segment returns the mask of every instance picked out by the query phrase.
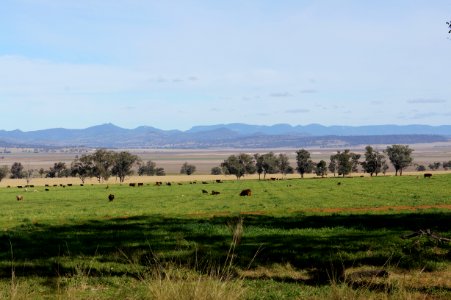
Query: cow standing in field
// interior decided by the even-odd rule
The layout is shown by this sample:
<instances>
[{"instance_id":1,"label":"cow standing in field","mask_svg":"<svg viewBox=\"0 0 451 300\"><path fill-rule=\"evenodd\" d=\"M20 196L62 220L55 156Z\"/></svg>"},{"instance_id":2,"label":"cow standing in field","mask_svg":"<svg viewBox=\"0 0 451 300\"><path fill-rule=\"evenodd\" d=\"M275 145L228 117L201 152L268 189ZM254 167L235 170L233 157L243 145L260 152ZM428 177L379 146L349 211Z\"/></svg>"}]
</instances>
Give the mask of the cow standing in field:
<instances>
[{"instance_id":1,"label":"cow standing in field","mask_svg":"<svg viewBox=\"0 0 451 300\"><path fill-rule=\"evenodd\" d=\"M16 195L16 200L18 201L22 201L23 199L23 195Z\"/></svg>"},{"instance_id":2,"label":"cow standing in field","mask_svg":"<svg viewBox=\"0 0 451 300\"><path fill-rule=\"evenodd\" d=\"M432 174L430 173L425 173L424 176L424 178L431 178L432 176Z\"/></svg>"},{"instance_id":3,"label":"cow standing in field","mask_svg":"<svg viewBox=\"0 0 451 300\"><path fill-rule=\"evenodd\" d=\"M109 194L108 198L110 202L114 200L115 196L113 194Z\"/></svg>"}]
</instances>

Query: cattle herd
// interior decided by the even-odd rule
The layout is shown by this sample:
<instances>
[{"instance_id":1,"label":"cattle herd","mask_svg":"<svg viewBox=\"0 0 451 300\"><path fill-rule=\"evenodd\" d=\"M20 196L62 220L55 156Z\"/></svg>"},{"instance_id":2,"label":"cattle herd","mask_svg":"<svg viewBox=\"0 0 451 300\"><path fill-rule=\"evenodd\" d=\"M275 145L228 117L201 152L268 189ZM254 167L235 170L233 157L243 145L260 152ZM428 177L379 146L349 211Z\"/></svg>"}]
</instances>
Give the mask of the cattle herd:
<instances>
[{"instance_id":1,"label":"cattle herd","mask_svg":"<svg viewBox=\"0 0 451 300\"><path fill-rule=\"evenodd\" d=\"M202 194L211 195L219 195L222 194L218 191L213 190L210 192L204 189L201 189ZM239 196L252 196L252 192L251 189L245 189L240 192ZM144 183L141 182L137 183L129 183L129 187L140 187L144 186ZM34 185L30 185L20 186L20 185L16 187L20 189L25 188L24 191L28 192L28 188L34 188ZM165 185L170 186L173 184L169 182L164 183L159 181L154 184L156 186L160 186ZM25 198L22 194L16 195L16 200L21 201ZM111 203L115 198L115 194L109 194L108 199ZM423 173L424 178L431 178L433 174L429 173ZM51 191L49 190L50 184L45 184L45 192ZM216 180L212 182L223 183L223 180ZM278 178L272 178L271 176L270 181L279 180ZM197 181L192 181L188 184L197 184ZM67 186L63 184L59 184L59 186L64 188ZM206 181L202 181L201 184L210 184ZM70 183L66 185L69 187L74 186ZM58 187L58 185L54 183L53 187ZM341 185L341 182L338 182L337 185ZM106 189L110 188L107 184ZM182 183L178 183L178 185L182 185ZM80 186L84 186L84 184L80 184ZM7 186L7 188L11 188L11 186ZM37 191L36 189L32 191Z\"/></svg>"}]
</instances>

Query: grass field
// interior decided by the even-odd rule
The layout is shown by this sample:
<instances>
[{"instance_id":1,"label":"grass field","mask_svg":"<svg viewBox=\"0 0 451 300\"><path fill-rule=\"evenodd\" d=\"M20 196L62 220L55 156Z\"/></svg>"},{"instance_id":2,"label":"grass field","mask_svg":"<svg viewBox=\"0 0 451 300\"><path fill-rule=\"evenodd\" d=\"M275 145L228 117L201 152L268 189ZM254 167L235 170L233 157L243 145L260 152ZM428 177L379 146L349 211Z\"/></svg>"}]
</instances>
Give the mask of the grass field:
<instances>
[{"instance_id":1,"label":"grass field","mask_svg":"<svg viewBox=\"0 0 451 300\"><path fill-rule=\"evenodd\" d=\"M25 299L67 299L153 299L291 299L295 298L332 299L446 299L451 297L451 243L424 236L406 239L400 237L420 229L428 229L444 238L451 238L451 173L426 179L416 176L307 179L293 179L270 181L246 180L229 180L219 184L209 179L207 184L182 182L159 186L149 183L141 187L113 184L57 187L20 189L16 187L0 188L0 298ZM239 197L241 189L252 189L252 197ZM382 270L389 273L382 277L371 276ZM115 200L108 201L108 194L115 194ZM15 200L18 194L24 195L22 201ZM213 190L221 194L210 195Z\"/></svg>"}]
</instances>

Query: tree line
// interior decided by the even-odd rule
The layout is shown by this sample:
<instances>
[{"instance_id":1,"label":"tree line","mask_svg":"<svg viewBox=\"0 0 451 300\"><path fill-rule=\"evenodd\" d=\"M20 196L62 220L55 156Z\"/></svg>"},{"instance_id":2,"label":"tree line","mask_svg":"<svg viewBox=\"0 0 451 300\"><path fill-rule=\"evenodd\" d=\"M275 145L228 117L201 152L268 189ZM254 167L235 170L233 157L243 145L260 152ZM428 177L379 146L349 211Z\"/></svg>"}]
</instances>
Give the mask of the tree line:
<instances>
[{"instance_id":1,"label":"tree line","mask_svg":"<svg viewBox=\"0 0 451 300\"><path fill-rule=\"evenodd\" d=\"M72 163L68 166L63 162L56 162L53 166L46 170L42 168L38 170L25 170L23 165L19 162L14 162L10 168L6 166L0 167L0 181L10 174L10 178L15 179L20 179L24 178L28 180L35 171L42 177L50 178L73 177L78 177L84 183L87 178L96 178L100 182L108 180L111 176L115 176L120 182L124 182L125 178L133 174L136 166L138 175L157 176L161 176L165 175L165 171L162 167L157 167L155 162L150 161L144 162L138 156L126 151L116 152L103 149L99 149L91 154L85 154L81 156L77 156Z\"/></svg>"},{"instance_id":2,"label":"tree line","mask_svg":"<svg viewBox=\"0 0 451 300\"><path fill-rule=\"evenodd\" d=\"M312 161L310 152L304 149L296 150L296 168L291 167L288 158L285 154L281 154L277 155L272 152L264 154L258 154L251 155L244 153L229 156L219 167L214 167L211 172L213 174L227 174L235 175L238 179L242 177L246 174L258 174L260 180L262 173L265 180L266 174L273 174L280 173L284 175L292 173L296 170L302 178L307 174L314 172L318 176L325 177L330 171L335 176L345 176L358 171L360 166L365 173L376 176L381 173L385 174L389 168L387 158L395 169L395 175L402 175L403 170L413 164L412 152L415 151L407 145L396 145L388 146L384 151L379 151L368 145L365 147L364 160L361 161L362 156L347 149L340 151L330 156L329 164L323 160L316 162ZM437 161L429 165L430 170L435 170L442 166L447 171L451 166L451 161L441 163Z\"/></svg>"},{"instance_id":3,"label":"tree line","mask_svg":"<svg viewBox=\"0 0 451 300\"><path fill-rule=\"evenodd\" d=\"M385 174L389 168L387 158L395 169L395 175L402 175L403 170L413 164L412 149L407 145L392 145L381 151L375 149L371 146L366 146L362 161L362 155L352 152L348 149L342 150L330 156L328 164L324 159L313 163L310 152L304 149L296 150L296 168L292 167L286 154L276 154L272 152L262 154L258 153L254 154L241 153L236 155L231 155L218 166L212 167L211 175L234 175L239 179L247 174L258 174L259 179L265 179L267 174L279 174L285 175L298 172L302 178L307 174L314 172L318 176L325 177L329 172L336 176L345 176L358 171L360 166L365 173L372 175ZM58 162L48 169L30 170L25 170L23 165L19 162L14 162L11 167L5 166L0 166L0 181L9 175L12 179L25 178L28 182L36 171L41 177L53 178L58 177L77 177L84 183L87 178L96 178L100 183L107 180L113 175L122 183L127 176L133 175L136 168L138 176L165 176L165 168L158 167L154 161L142 161L138 156L126 151L117 152L99 149L92 153L76 156L73 162L68 166L63 162ZM181 166L180 173L190 175L196 172L196 166L186 162ZM446 170L451 169L451 160L443 163L435 162L428 165L429 169L436 170L442 167ZM426 167L422 165L414 164L417 171L425 171Z\"/></svg>"}]
</instances>

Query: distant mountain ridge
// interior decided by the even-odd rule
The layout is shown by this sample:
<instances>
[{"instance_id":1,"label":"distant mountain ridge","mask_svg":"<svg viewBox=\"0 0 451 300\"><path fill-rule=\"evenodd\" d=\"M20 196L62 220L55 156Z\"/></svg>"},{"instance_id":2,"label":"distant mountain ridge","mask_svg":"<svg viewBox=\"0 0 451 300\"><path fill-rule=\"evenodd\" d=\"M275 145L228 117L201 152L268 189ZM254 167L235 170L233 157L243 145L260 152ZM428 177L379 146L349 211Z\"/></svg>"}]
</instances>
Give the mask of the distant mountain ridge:
<instances>
[{"instance_id":1,"label":"distant mountain ridge","mask_svg":"<svg viewBox=\"0 0 451 300\"><path fill-rule=\"evenodd\" d=\"M18 145L55 146L59 147L72 146L119 148L207 148L230 147L238 148L249 147L295 147L316 146L326 147L336 145L377 144L404 143L417 143L446 141L451 139L451 125L434 126L422 125L381 125L359 126L324 126L319 124L301 125L293 126L288 124L262 125L252 125L240 123L195 126L186 131L176 130L163 130L148 126L141 126L134 129L125 129L109 123L81 129L71 129L57 128L24 132L20 130L6 131L0 129L0 145Z\"/></svg>"}]
</instances>

